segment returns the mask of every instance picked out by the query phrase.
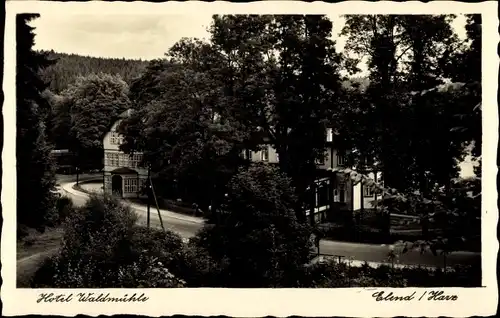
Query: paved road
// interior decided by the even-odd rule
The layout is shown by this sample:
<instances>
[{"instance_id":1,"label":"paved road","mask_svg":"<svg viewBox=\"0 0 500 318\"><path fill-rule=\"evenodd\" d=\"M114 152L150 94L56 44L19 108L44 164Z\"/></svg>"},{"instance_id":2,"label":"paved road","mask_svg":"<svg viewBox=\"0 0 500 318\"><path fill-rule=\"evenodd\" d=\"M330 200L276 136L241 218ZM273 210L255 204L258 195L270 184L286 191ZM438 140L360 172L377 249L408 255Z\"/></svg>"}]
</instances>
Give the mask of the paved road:
<instances>
[{"instance_id":1,"label":"paved road","mask_svg":"<svg viewBox=\"0 0 500 318\"><path fill-rule=\"evenodd\" d=\"M322 240L320 244L320 251L322 254L341 255L355 260L373 262L386 262L388 254L390 250L390 246L377 244L365 244ZM201 219L187 216L164 210L161 210L161 214L165 228L172 230L185 238L193 237L199 229L203 228L203 222ZM426 253L422 254L418 251L413 251L400 255L399 264L433 266L443 266L443 256L435 256L430 253ZM466 252L454 252L447 256L446 263L450 266L458 264L467 265L476 264L480 264L481 258L480 253ZM74 182L61 183L61 190L66 192L76 205L80 205L84 204L88 196L84 193L73 189ZM146 224L146 207L132 203L131 207L135 210L139 217L139 223ZM154 208L151 209L151 226L160 227L160 223L157 210Z\"/></svg>"},{"instance_id":2,"label":"paved road","mask_svg":"<svg viewBox=\"0 0 500 318\"><path fill-rule=\"evenodd\" d=\"M187 216L164 210L160 210L162 220L165 228L174 231L184 238L188 238L192 237L202 228L204 223L202 219ZM86 202L88 195L82 192L73 189L74 182L61 182L60 190L62 191L71 198L76 206L81 206ZM136 204L129 204L137 214L139 218L139 224L146 225L147 219L147 208L144 206ZM151 226L154 227L161 228L160 219L158 215L158 212L154 206L152 206L150 212L150 218Z\"/></svg>"}]
</instances>

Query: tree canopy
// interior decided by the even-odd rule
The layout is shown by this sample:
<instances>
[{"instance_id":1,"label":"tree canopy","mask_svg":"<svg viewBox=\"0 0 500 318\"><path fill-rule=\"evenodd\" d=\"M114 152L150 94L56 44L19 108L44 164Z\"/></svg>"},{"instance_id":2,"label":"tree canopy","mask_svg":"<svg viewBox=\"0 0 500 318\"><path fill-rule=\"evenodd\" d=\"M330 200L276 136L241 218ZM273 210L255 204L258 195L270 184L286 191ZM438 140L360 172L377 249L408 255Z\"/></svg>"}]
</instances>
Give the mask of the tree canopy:
<instances>
[{"instance_id":1,"label":"tree canopy","mask_svg":"<svg viewBox=\"0 0 500 318\"><path fill-rule=\"evenodd\" d=\"M230 182L228 188L228 194L221 207L226 215L223 222L204 229L194 238L192 243L205 249L225 272L224 281L219 283L228 287L296 287L298 274L303 270L303 265L309 261L311 252L310 231L308 227L298 222L294 211L296 198L289 179L275 167L263 164L254 164L249 167L240 169Z\"/></svg>"},{"instance_id":2,"label":"tree canopy","mask_svg":"<svg viewBox=\"0 0 500 318\"><path fill-rule=\"evenodd\" d=\"M98 73L80 77L59 95L51 95L50 99L52 103L51 139L59 148L67 148L85 157L85 162L79 162L78 164L94 168L102 167L102 144L104 136L121 113L131 107L128 95L129 91L128 85L123 81L119 75L111 75L103 73Z\"/></svg>"},{"instance_id":3,"label":"tree canopy","mask_svg":"<svg viewBox=\"0 0 500 318\"><path fill-rule=\"evenodd\" d=\"M281 169L291 177L293 185L299 195L313 179L316 159L323 155L325 147L325 128L333 106L340 94L341 84L338 72L340 57L335 51L334 42L330 38L333 23L323 16L239 16L214 16L210 31L210 42L204 42L194 39L182 39L170 49L165 60L152 62L142 77L132 84L132 99L138 108L135 117L123 122L122 131L126 136L125 150L139 149L144 151L156 170L161 172L170 169L180 173L196 166L196 171L210 173L208 167L219 161L226 163L224 171L235 171L234 164L243 149L255 150L264 143L272 145L279 152ZM298 216L303 219L304 215L300 203L297 207Z\"/></svg>"},{"instance_id":4,"label":"tree canopy","mask_svg":"<svg viewBox=\"0 0 500 318\"><path fill-rule=\"evenodd\" d=\"M136 78L140 76L148 63L147 61L126 59L83 56L75 54L69 54L50 51L40 51L47 55L49 59L55 62L50 66L40 71L42 79L50 84L48 89L54 93L59 94L75 82L78 77L85 77L89 75L102 72L113 75L119 75L123 80L129 84Z\"/></svg>"},{"instance_id":5,"label":"tree canopy","mask_svg":"<svg viewBox=\"0 0 500 318\"><path fill-rule=\"evenodd\" d=\"M458 164L466 154L467 145L481 139L478 135L472 136L472 130L477 131L477 114L481 114L477 106L480 101L480 84L471 72L466 83L450 67L450 61L462 60L474 53L458 39L450 25L453 16L418 16L359 15L346 17L346 24L342 33L348 37L346 48L352 55L368 57L370 69L370 83L365 93L354 92L343 110L342 137L362 156L373 156L384 168L384 182L402 191L420 190L427 193L435 184L446 185L450 179L458 176ZM480 59L470 58L471 68L480 69ZM476 119L467 124L463 123L465 113ZM473 20L472 16L468 21L469 29ZM469 40L473 40L469 31Z\"/></svg>"}]
</instances>

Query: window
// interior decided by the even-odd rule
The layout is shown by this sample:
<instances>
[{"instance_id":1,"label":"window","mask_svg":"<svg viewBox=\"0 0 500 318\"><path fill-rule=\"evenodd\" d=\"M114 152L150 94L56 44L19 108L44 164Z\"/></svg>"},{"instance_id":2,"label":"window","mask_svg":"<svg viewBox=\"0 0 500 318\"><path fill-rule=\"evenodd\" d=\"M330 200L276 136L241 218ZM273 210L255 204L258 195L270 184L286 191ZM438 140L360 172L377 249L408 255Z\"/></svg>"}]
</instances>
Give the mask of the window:
<instances>
[{"instance_id":1,"label":"window","mask_svg":"<svg viewBox=\"0 0 500 318\"><path fill-rule=\"evenodd\" d=\"M126 179L125 180L125 192L128 193L133 193L137 192L137 181L139 181L135 178L128 178Z\"/></svg>"},{"instance_id":2,"label":"window","mask_svg":"<svg viewBox=\"0 0 500 318\"><path fill-rule=\"evenodd\" d=\"M279 154L280 153L276 152L276 162L279 162Z\"/></svg>"},{"instance_id":3,"label":"window","mask_svg":"<svg viewBox=\"0 0 500 318\"><path fill-rule=\"evenodd\" d=\"M115 145L119 145L123 142L123 138L120 134L115 131L112 131L111 134L110 139L110 143Z\"/></svg>"},{"instance_id":4,"label":"window","mask_svg":"<svg viewBox=\"0 0 500 318\"><path fill-rule=\"evenodd\" d=\"M120 155L119 153L119 166L122 167L128 167L129 165L129 156L130 155L121 153Z\"/></svg>"},{"instance_id":5,"label":"window","mask_svg":"<svg viewBox=\"0 0 500 318\"><path fill-rule=\"evenodd\" d=\"M317 190L318 192L318 202L317 206L322 207L320 206L325 206L329 205L329 200L328 189L329 189L328 185L323 185Z\"/></svg>"},{"instance_id":6,"label":"window","mask_svg":"<svg viewBox=\"0 0 500 318\"><path fill-rule=\"evenodd\" d=\"M251 160L251 151L249 150L244 150L243 153L243 159L247 160Z\"/></svg>"},{"instance_id":7,"label":"window","mask_svg":"<svg viewBox=\"0 0 500 318\"><path fill-rule=\"evenodd\" d=\"M339 194L339 202L344 203L345 203L345 184L339 184L339 190L338 188Z\"/></svg>"},{"instance_id":8,"label":"window","mask_svg":"<svg viewBox=\"0 0 500 318\"><path fill-rule=\"evenodd\" d=\"M342 166L345 165L347 161L345 156L343 155L337 155L337 164L338 166Z\"/></svg>"},{"instance_id":9,"label":"window","mask_svg":"<svg viewBox=\"0 0 500 318\"><path fill-rule=\"evenodd\" d=\"M105 165L112 166L119 166L119 154L117 153L106 153L105 156Z\"/></svg>"},{"instance_id":10,"label":"window","mask_svg":"<svg viewBox=\"0 0 500 318\"><path fill-rule=\"evenodd\" d=\"M366 186L363 186L364 192L363 191L364 197L373 197L374 194L371 188Z\"/></svg>"},{"instance_id":11,"label":"window","mask_svg":"<svg viewBox=\"0 0 500 318\"><path fill-rule=\"evenodd\" d=\"M364 165L369 166L373 166L374 162L373 158L369 156L364 156L361 160L361 164Z\"/></svg>"},{"instance_id":12,"label":"window","mask_svg":"<svg viewBox=\"0 0 500 318\"><path fill-rule=\"evenodd\" d=\"M340 189L339 202L344 203L345 203L345 191L344 189Z\"/></svg>"},{"instance_id":13,"label":"window","mask_svg":"<svg viewBox=\"0 0 500 318\"><path fill-rule=\"evenodd\" d=\"M133 168L141 167L142 159L142 155L140 154L133 154L132 156L128 155L128 159L129 165L132 169Z\"/></svg>"},{"instance_id":14,"label":"window","mask_svg":"<svg viewBox=\"0 0 500 318\"><path fill-rule=\"evenodd\" d=\"M326 141L328 142L332 142L333 138L333 132L332 128L327 128L326 133Z\"/></svg>"},{"instance_id":15,"label":"window","mask_svg":"<svg viewBox=\"0 0 500 318\"><path fill-rule=\"evenodd\" d=\"M270 149L266 148L261 151L261 160L264 161L268 161L269 159L269 150Z\"/></svg>"},{"instance_id":16,"label":"window","mask_svg":"<svg viewBox=\"0 0 500 318\"><path fill-rule=\"evenodd\" d=\"M325 157L323 156L321 157L316 159L316 164L319 165L324 165L325 163Z\"/></svg>"},{"instance_id":17,"label":"window","mask_svg":"<svg viewBox=\"0 0 500 318\"><path fill-rule=\"evenodd\" d=\"M138 191L140 190L142 190L140 191L145 190L145 189L147 185L147 178L141 178L139 181L138 187Z\"/></svg>"}]
</instances>

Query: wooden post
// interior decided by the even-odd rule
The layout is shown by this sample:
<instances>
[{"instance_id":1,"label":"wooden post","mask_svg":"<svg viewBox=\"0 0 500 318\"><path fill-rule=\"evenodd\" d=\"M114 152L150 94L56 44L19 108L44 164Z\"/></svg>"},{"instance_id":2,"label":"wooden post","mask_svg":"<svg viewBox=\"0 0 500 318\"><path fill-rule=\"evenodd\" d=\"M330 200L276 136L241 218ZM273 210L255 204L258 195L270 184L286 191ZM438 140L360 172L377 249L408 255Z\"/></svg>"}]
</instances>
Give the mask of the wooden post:
<instances>
[{"instance_id":1,"label":"wooden post","mask_svg":"<svg viewBox=\"0 0 500 318\"><path fill-rule=\"evenodd\" d=\"M147 227L149 230L150 226L150 196L151 188L150 169L150 165L148 165L148 177L146 185L147 185L147 223Z\"/></svg>"},{"instance_id":2,"label":"wooden post","mask_svg":"<svg viewBox=\"0 0 500 318\"><path fill-rule=\"evenodd\" d=\"M314 181L311 185L310 190L311 188L311 200L312 202L310 212L310 221L311 225L314 225L315 222L314 221L316 205L317 205L316 198L316 184Z\"/></svg>"},{"instance_id":3,"label":"wooden post","mask_svg":"<svg viewBox=\"0 0 500 318\"><path fill-rule=\"evenodd\" d=\"M360 212L363 213L364 211L364 187L363 180L362 178L359 184L360 184ZM362 169L360 172L361 173L363 173Z\"/></svg>"},{"instance_id":4,"label":"wooden post","mask_svg":"<svg viewBox=\"0 0 500 318\"><path fill-rule=\"evenodd\" d=\"M77 165L76 170L76 185L79 185L79 168Z\"/></svg>"}]
</instances>

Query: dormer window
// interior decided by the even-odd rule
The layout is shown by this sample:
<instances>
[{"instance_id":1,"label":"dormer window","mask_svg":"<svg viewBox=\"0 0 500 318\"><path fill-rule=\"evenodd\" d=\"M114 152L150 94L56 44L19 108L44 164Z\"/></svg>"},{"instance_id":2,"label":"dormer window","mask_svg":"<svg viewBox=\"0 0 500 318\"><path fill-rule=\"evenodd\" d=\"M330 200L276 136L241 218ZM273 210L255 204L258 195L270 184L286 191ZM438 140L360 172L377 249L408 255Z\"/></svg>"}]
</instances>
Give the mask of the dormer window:
<instances>
[{"instance_id":1,"label":"dormer window","mask_svg":"<svg viewBox=\"0 0 500 318\"><path fill-rule=\"evenodd\" d=\"M110 139L110 143L115 145L119 145L122 144L123 140L123 138L120 134L115 131L112 131L111 134Z\"/></svg>"}]
</instances>

